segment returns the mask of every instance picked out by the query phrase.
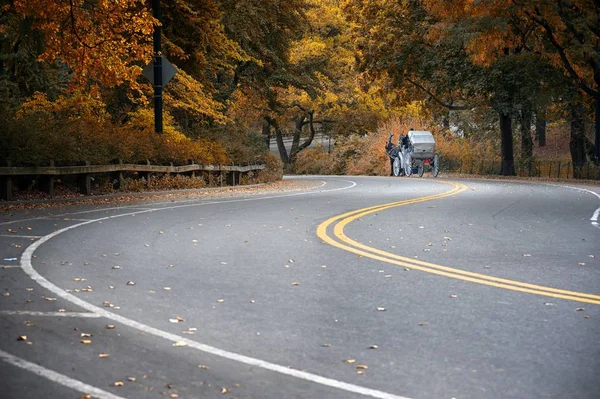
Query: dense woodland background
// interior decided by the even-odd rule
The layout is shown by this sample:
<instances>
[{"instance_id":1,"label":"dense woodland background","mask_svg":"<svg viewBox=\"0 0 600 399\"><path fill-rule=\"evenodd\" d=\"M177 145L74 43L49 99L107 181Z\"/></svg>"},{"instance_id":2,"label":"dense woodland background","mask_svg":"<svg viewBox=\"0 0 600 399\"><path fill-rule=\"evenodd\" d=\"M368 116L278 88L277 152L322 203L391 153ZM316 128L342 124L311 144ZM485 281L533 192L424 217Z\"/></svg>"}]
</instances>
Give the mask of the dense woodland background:
<instances>
[{"instance_id":1,"label":"dense woodland background","mask_svg":"<svg viewBox=\"0 0 600 399\"><path fill-rule=\"evenodd\" d=\"M388 174L389 164L383 149L388 133L403 134L410 127L433 130L443 159L499 161L495 173L512 175L516 168L534 173L538 159L569 160L578 167L593 160L593 134L600 80L600 0L397 0L162 0L163 52L180 71L165 89L165 131L161 136L153 132L152 87L140 73L152 57L152 33L156 23L148 0L0 0L0 112L3 123L0 139L0 159L14 166L56 164L129 162L225 164L268 161L271 166L304 173ZM309 147L316 133L331 137L336 144L332 153ZM279 142L280 167L268 149L271 141ZM292 137L291 150L283 146L284 136Z\"/></svg>"}]
</instances>

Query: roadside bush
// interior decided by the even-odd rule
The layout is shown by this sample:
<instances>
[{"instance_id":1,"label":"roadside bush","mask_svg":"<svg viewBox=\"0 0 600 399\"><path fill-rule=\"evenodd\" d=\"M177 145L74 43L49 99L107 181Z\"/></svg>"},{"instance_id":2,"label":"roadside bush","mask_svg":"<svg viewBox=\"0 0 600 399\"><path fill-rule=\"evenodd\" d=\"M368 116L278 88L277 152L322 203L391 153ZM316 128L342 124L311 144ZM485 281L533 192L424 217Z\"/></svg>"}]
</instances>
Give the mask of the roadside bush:
<instances>
[{"instance_id":1,"label":"roadside bush","mask_svg":"<svg viewBox=\"0 0 600 399\"><path fill-rule=\"evenodd\" d=\"M192 140L179 131L168 113L164 114L164 133L158 136L154 131L153 112L149 109L140 109L130 114L126 122L122 124L115 123L107 113L103 102L91 96L77 93L51 101L43 94L38 93L22 106L20 110L6 122L5 131L0 140L0 154L3 159L10 160L14 166L25 165L43 165L52 160L58 165L66 165L79 164L85 161L95 164L106 164L118 159L126 163L138 163L142 162L186 164L191 160L200 164L229 164L230 160L224 147L217 142L205 139Z\"/></svg>"},{"instance_id":2,"label":"roadside bush","mask_svg":"<svg viewBox=\"0 0 600 399\"><path fill-rule=\"evenodd\" d=\"M294 172L298 174L311 174L322 175L335 174L335 163L330 154L324 151L323 147L320 146L307 149L296 155L296 162L294 166Z\"/></svg>"},{"instance_id":3,"label":"roadside bush","mask_svg":"<svg viewBox=\"0 0 600 399\"><path fill-rule=\"evenodd\" d=\"M279 158L273 154L267 153L264 157L262 161L266 166L264 170L259 171L257 175L254 179L250 179L249 182L254 184L259 183L267 183L282 180L283 176L283 164Z\"/></svg>"},{"instance_id":4,"label":"roadside bush","mask_svg":"<svg viewBox=\"0 0 600 399\"><path fill-rule=\"evenodd\" d=\"M121 191L137 192L150 191L156 191L176 189L194 189L206 187L205 181L201 178L194 177L178 174L176 175L151 175L148 181L145 178L137 179L128 178L124 179Z\"/></svg>"}]
</instances>

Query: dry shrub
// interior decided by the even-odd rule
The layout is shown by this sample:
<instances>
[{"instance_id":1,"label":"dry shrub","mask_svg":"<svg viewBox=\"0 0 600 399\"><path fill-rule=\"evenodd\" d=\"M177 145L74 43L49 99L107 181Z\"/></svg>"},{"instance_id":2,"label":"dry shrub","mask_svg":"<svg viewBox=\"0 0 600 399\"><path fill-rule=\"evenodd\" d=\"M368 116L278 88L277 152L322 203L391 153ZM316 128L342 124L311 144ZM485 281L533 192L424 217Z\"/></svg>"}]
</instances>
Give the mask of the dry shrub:
<instances>
[{"instance_id":1,"label":"dry shrub","mask_svg":"<svg viewBox=\"0 0 600 399\"><path fill-rule=\"evenodd\" d=\"M259 171L256 177L248 180L248 183L267 183L282 180L283 176L283 164L279 158L273 154L267 153L264 158L265 169Z\"/></svg>"},{"instance_id":2,"label":"dry shrub","mask_svg":"<svg viewBox=\"0 0 600 399\"><path fill-rule=\"evenodd\" d=\"M332 156L326 152L324 150L321 146L307 149L297 154L293 172L300 174L335 174L335 166L332 160Z\"/></svg>"},{"instance_id":3,"label":"dry shrub","mask_svg":"<svg viewBox=\"0 0 600 399\"><path fill-rule=\"evenodd\" d=\"M123 184L122 191L138 192L167 190L178 189L196 189L205 187L206 185L205 181L201 178L182 175L181 174L173 175L165 174L167 175L151 175L147 181L145 178L137 179L125 178Z\"/></svg>"},{"instance_id":4,"label":"dry shrub","mask_svg":"<svg viewBox=\"0 0 600 399\"><path fill-rule=\"evenodd\" d=\"M472 137L467 138L463 137L457 137L447 132L435 134L436 142L436 152L439 153L444 162L452 162L464 164L476 162L483 160L487 162L492 163L500 161L499 152L496 143L489 139L476 138Z\"/></svg>"}]
</instances>

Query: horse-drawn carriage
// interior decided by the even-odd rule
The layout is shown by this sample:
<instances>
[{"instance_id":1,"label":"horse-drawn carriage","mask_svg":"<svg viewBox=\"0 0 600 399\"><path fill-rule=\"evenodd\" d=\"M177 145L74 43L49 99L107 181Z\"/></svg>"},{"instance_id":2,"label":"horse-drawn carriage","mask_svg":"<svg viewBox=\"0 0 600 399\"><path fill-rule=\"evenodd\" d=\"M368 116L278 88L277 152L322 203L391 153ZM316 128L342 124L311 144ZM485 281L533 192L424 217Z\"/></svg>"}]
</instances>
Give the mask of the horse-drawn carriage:
<instances>
[{"instance_id":1,"label":"horse-drawn carriage","mask_svg":"<svg viewBox=\"0 0 600 399\"><path fill-rule=\"evenodd\" d=\"M439 172L439 157L435 152L435 140L431 132L425 131L418 131L410 130L406 136L401 136L397 146L394 146L391 141L394 134L390 134L386 147L386 151L393 162L392 167L394 176L410 176L414 171L420 177L424 174L425 165L431 167L433 177L437 177Z\"/></svg>"}]
</instances>

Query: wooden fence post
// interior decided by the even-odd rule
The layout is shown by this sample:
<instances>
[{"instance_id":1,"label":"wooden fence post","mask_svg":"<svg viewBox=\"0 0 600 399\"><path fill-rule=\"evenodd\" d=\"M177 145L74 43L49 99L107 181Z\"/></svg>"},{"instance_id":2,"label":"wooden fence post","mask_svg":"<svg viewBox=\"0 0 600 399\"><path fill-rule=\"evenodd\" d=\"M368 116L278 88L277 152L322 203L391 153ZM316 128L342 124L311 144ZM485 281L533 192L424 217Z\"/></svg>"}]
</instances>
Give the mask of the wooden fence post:
<instances>
[{"instance_id":1,"label":"wooden fence post","mask_svg":"<svg viewBox=\"0 0 600 399\"><path fill-rule=\"evenodd\" d=\"M13 200L13 190L12 179L10 176L6 175L7 176L1 176L0 179L0 198L4 200L11 201ZM7 167L11 167L11 161L6 161Z\"/></svg>"},{"instance_id":2,"label":"wooden fence post","mask_svg":"<svg viewBox=\"0 0 600 399\"><path fill-rule=\"evenodd\" d=\"M89 173L86 173L78 175L78 182L79 192L85 195L90 195L91 193L91 176ZM86 167L90 165L89 161L86 161L85 163Z\"/></svg>"},{"instance_id":3,"label":"wooden fence post","mask_svg":"<svg viewBox=\"0 0 600 399\"><path fill-rule=\"evenodd\" d=\"M123 176L123 172L122 170L118 170L112 174L112 178L114 182L113 184L113 188L119 189L123 186L124 180ZM118 164L120 168L123 163L121 159L118 159L117 165Z\"/></svg>"}]
</instances>

